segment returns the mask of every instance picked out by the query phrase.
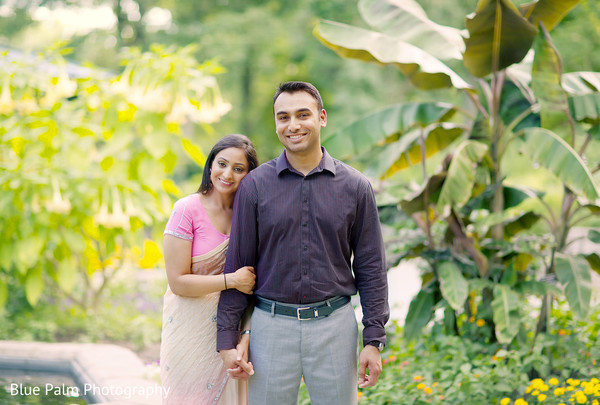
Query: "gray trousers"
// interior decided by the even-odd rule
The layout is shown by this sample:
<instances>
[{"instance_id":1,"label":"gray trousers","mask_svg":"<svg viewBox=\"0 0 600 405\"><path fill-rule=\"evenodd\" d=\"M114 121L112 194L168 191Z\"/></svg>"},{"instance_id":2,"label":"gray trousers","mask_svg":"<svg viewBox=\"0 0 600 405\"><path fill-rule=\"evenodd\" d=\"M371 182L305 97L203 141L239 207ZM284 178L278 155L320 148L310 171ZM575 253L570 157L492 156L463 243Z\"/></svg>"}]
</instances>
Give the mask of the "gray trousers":
<instances>
[{"instance_id":1,"label":"gray trousers","mask_svg":"<svg viewBox=\"0 0 600 405\"><path fill-rule=\"evenodd\" d=\"M250 342L250 359L254 365L255 374L249 378L248 386L249 394L249 405L297 405L298 393L302 376L308 389L312 405L348 405L357 404L358 327L352 305L349 303L335 311L330 316L321 319L301 321L292 317L277 315L255 308L251 319L252 331Z\"/></svg>"}]
</instances>

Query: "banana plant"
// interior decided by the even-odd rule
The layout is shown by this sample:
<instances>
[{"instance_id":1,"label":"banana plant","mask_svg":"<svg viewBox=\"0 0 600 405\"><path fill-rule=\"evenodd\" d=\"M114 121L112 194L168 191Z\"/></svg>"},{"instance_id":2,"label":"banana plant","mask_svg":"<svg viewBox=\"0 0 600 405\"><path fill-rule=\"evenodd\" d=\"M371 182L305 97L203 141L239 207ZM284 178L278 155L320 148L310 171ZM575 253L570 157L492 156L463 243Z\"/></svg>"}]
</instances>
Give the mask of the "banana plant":
<instances>
[{"instance_id":1,"label":"banana plant","mask_svg":"<svg viewBox=\"0 0 600 405\"><path fill-rule=\"evenodd\" d=\"M568 254L569 230L600 214L600 191L598 187L599 158L588 152L600 142L600 74L596 72L563 73L559 54L548 34L581 0L539 0L518 6L509 0L479 0L474 13L465 17L465 30L441 25L430 20L419 4L412 0L360 0L357 8L371 30L322 19L315 27L314 36L342 57L396 67L413 86L423 91L446 89L452 94L463 93L464 104L447 105L437 101L394 105L371 113L324 139L324 144L332 154L352 161L372 177L381 179L391 190L397 190L400 171L420 166L421 185L410 193L385 192L387 200L412 217L424 236L398 257L420 257L426 260L422 291L412 300L405 324L405 335L415 337L430 320L436 307L443 307L455 333L462 319L474 317L478 310L492 328L492 339L509 344L517 335L521 326L520 306L514 303L533 294L544 298L537 330L542 332L554 297L564 293L576 317L584 318L589 313L592 271L600 272L598 254ZM519 154L562 184L563 200L559 210L547 203L543 189L507 183L506 167ZM541 266L545 276L535 278L534 269ZM537 231L539 239L530 238Z\"/></svg>"}]
</instances>

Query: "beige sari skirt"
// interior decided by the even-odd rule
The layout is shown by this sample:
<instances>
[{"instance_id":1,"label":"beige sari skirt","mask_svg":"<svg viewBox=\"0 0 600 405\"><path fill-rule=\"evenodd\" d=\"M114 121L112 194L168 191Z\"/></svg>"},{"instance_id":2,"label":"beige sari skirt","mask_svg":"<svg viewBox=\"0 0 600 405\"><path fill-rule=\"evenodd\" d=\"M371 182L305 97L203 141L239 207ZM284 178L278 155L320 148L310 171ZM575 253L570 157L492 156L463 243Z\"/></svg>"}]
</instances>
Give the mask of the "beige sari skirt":
<instances>
[{"instance_id":1,"label":"beige sari skirt","mask_svg":"<svg viewBox=\"0 0 600 405\"><path fill-rule=\"evenodd\" d=\"M219 292L200 297L186 297L175 295L168 287L163 299L163 323L161 341L160 359L162 384L166 397L162 404L227 405L247 405L247 382L229 379L219 354L216 350L216 321ZM192 273L203 275L222 274L228 242L228 240L204 255L192 257Z\"/></svg>"}]
</instances>

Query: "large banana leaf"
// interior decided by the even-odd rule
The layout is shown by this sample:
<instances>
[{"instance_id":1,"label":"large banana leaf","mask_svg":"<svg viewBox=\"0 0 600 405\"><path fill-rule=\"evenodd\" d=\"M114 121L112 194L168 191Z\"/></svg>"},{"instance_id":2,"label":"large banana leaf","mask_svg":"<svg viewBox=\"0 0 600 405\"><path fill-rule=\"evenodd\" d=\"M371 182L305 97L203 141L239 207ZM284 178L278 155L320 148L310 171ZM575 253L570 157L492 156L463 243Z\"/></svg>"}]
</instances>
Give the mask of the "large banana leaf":
<instances>
[{"instance_id":1,"label":"large banana leaf","mask_svg":"<svg viewBox=\"0 0 600 405\"><path fill-rule=\"evenodd\" d=\"M437 208L438 212L444 212L444 208L448 205L456 207L460 207L468 201L470 197L474 179L474 169L478 161L482 159L488 148L485 144L471 140L462 142L455 152L449 167L447 176L442 188L440 196L437 203Z\"/></svg>"},{"instance_id":2,"label":"large banana leaf","mask_svg":"<svg viewBox=\"0 0 600 405\"><path fill-rule=\"evenodd\" d=\"M572 9L582 0L540 0L529 3L520 6L520 9L523 14L533 25L537 26L539 22L543 22L547 30L552 30L564 17Z\"/></svg>"},{"instance_id":3,"label":"large banana leaf","mask_svg":"<svg viewBox=\"0 0 600 405\"><path fill-rule=\"evenodd\" d=\"M421 6L415 0L360 0L358 6L362 17L371 27L381 32L416 46L420 48L442 60L454 59L461 60L464 49L464 42L459 30L455 28L440 25L430 20Z\"/></svg>"},{"instance_id":4,"label":"large banana leaf","mask_svg":"<svg viewBox=\"0 0 600 405\"><path fill-rule=\"evenodd\" d=\"M457 265L453 262L445 261L439 264L438 273L442 295L455 311L459 311L463 306L469 294L469 285L467 281L463 276L461 271Z\"/></svg>"},{"instance_id":5,"label":"large banana leaf","mask_svg":"<svg viewBox=\"0 0 600 405\"><path fill-rule=\"evenodd\" d=\"M540 106L541 126L560 135L563 139L568 140L572 139L573 133L573 129L570 125L569 107L566 93L561 85L561 79L562 69L560 57L546 29L542 27L534 43L535 55L532 70L532 88Z\"/></svg>"},{"instance_id":6,"label":"large banana leaf","mask_svg":"<svg viewBox=\"0 0 600 405\"><path fill-rule=\"evenodd\" d=\"M570 110L575 120L596 125L600 124L600 93L592 93L590 94L586 94L573 96L568 99Z\"/></svg>"},{"instance_id":7,"label":"large banana leaf","mask_svg":"<svg viewBox=\"0 0 600 405\"><path fill-rule=\"evenodd\" d=\"M412 299L405 319L404 332L404 336L407 340L411 340L417 338L422 330L427 324L431 318L434 304L434 299L433 292L421 288L421 291Z\"/></svg>"},{"instance_id":8,"label":"large banana leaf","mask_svg":"<svg viewBox=\"0 0 600 405\"><path fill-rule=\"evenodd\" d=\"M425 211L425 200L424 196L426 190L428 195L429 201L435 203L437 200L443 183L446 177L446 173L439 173L429 177L427 183L418 190L399 202L402 211L407 215L411 215L417 212Z\"/></svg>"},{"instance_id":9,"label":"large banana leaf","mask_svg":"<svg viewBox=\"0 0 600 405\"><path fill-rule=\"evenodd\" d=\"M583 196L593 202L599 198L600 193L595 183L591 173L575 150L557 135L552 132L542 128L527 128L523 130L525 142L521 145L521 149L525 155L530 157L532 161L547 169L557 177L570 189L577 194Z\"/></svg>"},{"instance_id":10,"label":"large banana leaf","mask_svg":"<svg viewBox=\"0 0 600 405\"><path fill-rule=\"evenodd\" d=\"M424 131L425 143L425 157L426 159L445 149L464 132L464 128L450 123L442 123L426 129L414 129L404 134L398 141L379 147L371 154L363 156L361 160L368 159L370 163L365 170L365 173L370 176L383 178L388 177L399 171L421 162L422 155L420 139L421 131Z\"/></svg>"},{"instance_id":11,"label":"large banana leaf","mask_svg":"<svg viewBox=\"0 0 600 405\"><path fill-rule=\"evenodd\" d=\"M594 93L600 91L600 72L583 71L579 72L563 73L562 80L562 86L569 94L576 95L580 95Z\"/></svg>"},{"instance_id":12,"label":"large banana leaf","mask_svg":"<svg viewBox=\"0 0 600 405\"><path fill-rule=\"evenodd\" d=\"M571 310L575 317L581 320L585 320L589 313L590 307L592 289L591 274L589 263L581 257L564 255L557 255L556 260L556 273L560 282L565 285L565 294Z\"/></svg>"},{"instance_id":13,"label":"large banana leaf","mask_svg":"<svg viewBox=\"0 0 600 405\"><path fill-rule=\"evenodd\" d=\"M527 20L510 0L480 0L474 15L466 19L466 27L469 32L469 38L465 39L466 47L464 55L464 63L468 70L476 77L484 77L495 70L499 71L522 60L530 49L537 32L537 28Z\"/></svg>"},{"instance_id":14,"label":"large banana leaf","mask_svg":"<svg viewBox=\"0 0 600 405\"><path fill-rule=\"evenodd\" d=\"M495 332L499 343L504 344L509 344L519 331L520 318L519 309L519 297L517 293L508 286L499 284L494 287L494 298L492 302L493 313L493 317L496 328Z\"/></svg>"},{"instance_id":15,"label":"large banana leaf","mask_svg":"<svg viewBox=\"0 0 600 405\"><path fill-rule=\"evenodd\" d=\"M425 90L453 87L461 89L472 87L440 60L416 46L384 34L344 24L328 21L321 21L315 27L314 34L322 43L343 57L384 64L391 64L398 68L415 87Z\"/></svg>"},{"instance_id":16,"label":"large banana leaf","mask_svg":"<svg viewBox=\"0 0 600 405\"><path fill-rule=\"evenodd\" d=\"M323 139L323 144L331 154L341 159L347 159L365 152L373 148L377 145L382 145L388 142L388 138L398 137L412 127L424 127L448 118L456 111L452 105L441 103L431 103L418 103L396 104L374 112L363 117Z\"/></svg>"}]
</instances>

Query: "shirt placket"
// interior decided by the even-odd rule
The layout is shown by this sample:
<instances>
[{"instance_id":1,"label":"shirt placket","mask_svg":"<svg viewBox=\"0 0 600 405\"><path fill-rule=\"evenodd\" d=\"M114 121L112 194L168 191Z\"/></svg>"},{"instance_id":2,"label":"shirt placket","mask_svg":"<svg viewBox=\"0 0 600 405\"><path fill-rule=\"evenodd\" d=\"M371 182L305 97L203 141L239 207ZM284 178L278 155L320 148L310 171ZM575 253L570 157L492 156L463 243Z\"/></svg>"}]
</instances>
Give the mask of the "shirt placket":
<instances>
[{"instance_id":1,"label":"shirt placket","mask_svg":"<svg viewBox=\"0 0 600 405\"><path fill-rule=\"evenodd\" d=\"M310 285L309 274L310 250L309 220L310 206L310 184L305 176L302 181L301 194L301 220L300 224L301 228L300 246L301 250L300 259L301 283L300 287L301 299L301 303L307 303L309 298Z\"/></svg>"}]
</instances>

